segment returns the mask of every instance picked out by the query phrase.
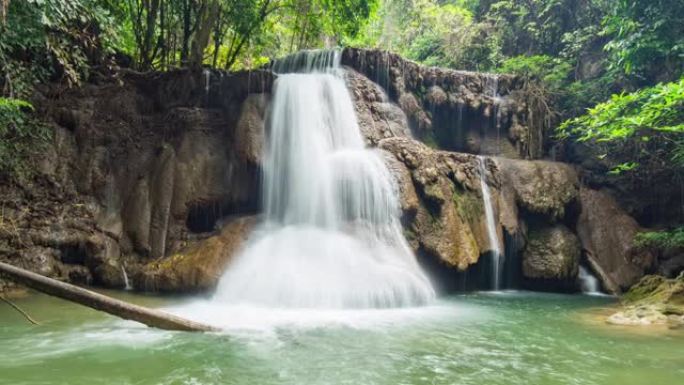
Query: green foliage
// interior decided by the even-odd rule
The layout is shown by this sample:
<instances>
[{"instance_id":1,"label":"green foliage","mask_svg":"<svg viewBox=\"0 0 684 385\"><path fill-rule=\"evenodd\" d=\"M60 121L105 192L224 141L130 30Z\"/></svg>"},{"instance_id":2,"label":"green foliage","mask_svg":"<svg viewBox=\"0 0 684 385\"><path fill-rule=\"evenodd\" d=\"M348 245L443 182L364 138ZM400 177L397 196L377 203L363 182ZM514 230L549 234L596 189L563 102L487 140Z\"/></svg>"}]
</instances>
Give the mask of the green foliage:
<instances>
[{"instance_id":1,"label":"green foliage","mask_svg":"<svg viewBox=\"0 0 684 385\"><path fill-rule=\"evenodd\" d=\"M675 80L684 69L684 2L678 0L636 1L632 0L618 0L613 2L611 11L604 20L604 34L612 37L611 41L606 44L605 48L612 56L611 66L648 83L650 79Z\"/></svg>"},{"instance_id":2,"label":"green foliage","mask_svg":"<svg viewBox=\"0 0 684 385\"><path fill-rule=\"evenodd\" d=\"M632 170L641 162L636 159L661 158L662 167L684 167L684 78L677 82L660 84L631 93L613 94L609 101L599 104L588 110L587 114L564 122L558 129L558 137L562 139L572 138L578 141L604 144L608 154L614 159L621 159L625 156L620 152L629 144L633 147L641 148L641 151L633 153L631 158L618 163L611 172L615 174ZM649 142L655 142L657 151L646 151Z\"/></svg>"},{"instance_id":3,"label":"green foliage","mask_svg":"<svg viewBox=\"0 0 684 385\"><path fill-rule=\"evenodd\" d=\"M4 95L23 97L29 96L34 84L46 80L51 77L56 77L70 85L78 84L87 76L91 59L95 52L104 52L115 44L113 29L114 22L95 0L26 0L9 2L7 21L0 25L0 72L5 75L0 81Z\"/></svg>"},{"instance_id":4,"label":"green foliage","mask_svg":"<svg viewBox=\"0 0 684 385\"><path fill-rule=\"evenodd\" d=\"M684 77L680 81L676 82L661 84L632 93L614 94L608 102L601 103L590 109L586 115L567 121L561 125L560 130L561 135L576 135L579 141L595 140L600 141L610 141L629 138L637 134L646 134L653 131L669 134L684 133ZM648 140L648 136L642 136L642 140Z\"/></svg>"},{"instance_id":5,"label":"green foliage","mask_svg":"<svg viewBox=\"0 0 684 385\"><path fill-rule=\"evenodd\" d=\"M27 163L28 156L39 151L49 139L49 130L44 125L37 121L30 115L34 107L28 102L20 99L0 98L0 175L12 178L21 178L31 171Z\"/></svg>"},{"instance_id":6,"label":"green foliage","mask_svg":"<svg viewBox=\"0 0 684 385\"><path fill-rule=\"evenodd\" d=\"M483 70L493 68L500 60L498 36L489 24L477 23L473 12L476 7L476 1L454 0L450 1L420 0L407 1L403 0L384 0L372 12L368 22L355 39L346 42L352 46L373 47L397 52L406 57L428 65Z\"/></svg>"},{"instance_id":7,"label":"green foliage","mask_svg":"<svg viewBox=\"0 0 684 385\"><path fill-rule=\"evenodd\" d=\"M559 58L555 58L547 55L534 55L532 56L516 56L505 60L497 70L498 72L516 74L525 78L538 80L543 82L551 88L556 91L560 90L568 81L573 67L567 62Z\"/></svg>"},{"instance_id":8,"label":"green foliage","mask_svg":"<svg viewBox=\"0 0 684 385\"><path fill-rule=\"evenodd\" d=\"M671 249L684 248L684 227L679 227L669 231L643 232L636 235L634 242L637 247L665 250Z\"/></svg>"}]
</instances>

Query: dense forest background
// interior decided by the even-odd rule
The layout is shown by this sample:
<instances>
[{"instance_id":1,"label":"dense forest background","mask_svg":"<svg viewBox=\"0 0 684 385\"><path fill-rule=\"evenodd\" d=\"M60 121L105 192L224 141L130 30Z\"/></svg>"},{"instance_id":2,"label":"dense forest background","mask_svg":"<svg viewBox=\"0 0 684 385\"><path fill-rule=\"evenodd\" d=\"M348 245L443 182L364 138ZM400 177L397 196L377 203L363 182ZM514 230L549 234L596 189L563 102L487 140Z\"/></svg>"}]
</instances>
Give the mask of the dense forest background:
<instances>
[{"instance_id":1,"label":"dense forest background","mask_svg":"<svg viewBox=\"0 0 684 385\"><path fill-rule=\"evenodd\" d=\"M210 67L234 71L259 67L273 59L302 49L341 46L366 47L392 51L423 64L468 70L519 74L524 79L527 92L534 95L553 121L548 136L556 142L583 143L589 151L567 156L580 164L584 155L600 162L608 178L639 180L668 180L682 191L684 164L684 6L683 0L265 0L0 0L0 173L11 179L30 173L22 159L50 138L50 131L31 115L31 96L35 86L48 82L74 88L97 74L125 67L138 71ZM644 235L642 242L684 246L684 230L673 219L659 225L666 231ZM682 204L672 210L679 223L684 215Z\"/></svg>"}]
</instances>

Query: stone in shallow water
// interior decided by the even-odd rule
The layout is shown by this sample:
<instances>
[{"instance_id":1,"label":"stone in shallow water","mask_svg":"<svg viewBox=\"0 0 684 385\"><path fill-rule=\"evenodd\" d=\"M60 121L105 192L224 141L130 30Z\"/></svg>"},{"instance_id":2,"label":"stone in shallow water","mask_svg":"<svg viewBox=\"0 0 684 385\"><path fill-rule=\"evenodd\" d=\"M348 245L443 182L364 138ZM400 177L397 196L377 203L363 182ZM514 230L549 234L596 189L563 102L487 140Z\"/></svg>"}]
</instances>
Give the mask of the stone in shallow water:
<instances>
[{"instance_id":1,"label":"stone in shallow water","mask_svg":"<svg viewBox=\"0 0 684 385\"><path fill-rule=\"evenodd\" d=\"M644 277L625 294L623 298L624 309L608 317L607 322L611 324L622 325L648 325L665 324L676 327L684 326L684 273L681 273L676 279L667 279L661 276L650 275Z\"/></svg>"}]
</instances>

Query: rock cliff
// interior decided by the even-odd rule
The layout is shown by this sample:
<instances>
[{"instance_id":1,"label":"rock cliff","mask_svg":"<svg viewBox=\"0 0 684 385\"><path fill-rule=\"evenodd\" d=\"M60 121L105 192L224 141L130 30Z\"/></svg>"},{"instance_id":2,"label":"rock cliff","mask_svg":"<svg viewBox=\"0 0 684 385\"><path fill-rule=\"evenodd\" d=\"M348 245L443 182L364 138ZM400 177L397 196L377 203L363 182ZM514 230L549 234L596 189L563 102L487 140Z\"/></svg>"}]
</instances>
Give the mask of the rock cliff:
<instances>
[{"instance_id":1,"label":"rock cliff","mask_svg":"<svg viewBox=\"0 0 684 385\"><path fill-rule=\"evenodd\" d=\"M54 139L42 159L36 159L36 175L26 182L1 185L0 259L54 277L78 283L123 288L125 269L136 290L192 292L211 289L258 219L260 190L260 170L271 89L276 75L266 70L235 73L179 71L143 74L123 70L114 76L96 78L79 89L63 90L47 86L40 89L34 101L42 117L53 129ZM399 187L405 236L423 264L439 271L440 279L448 281L472 271L484 270L491 251L502 249L506 267L525 288L575 290L578 264L585 263L600 277L605 290L616 293L629 287L652 268L653 257L630 247L639 226L608 194L582 186L575 166L543 160L545 135L535 128L518 80L513 76L482 74L423 67L386 52L345 49L342 58L359 123L367 144L382 151ZM488 237L481 178L490 189L497 246ZM484 173L476 154L498 155L484 159Z\"/></svg>"}]
</instances>

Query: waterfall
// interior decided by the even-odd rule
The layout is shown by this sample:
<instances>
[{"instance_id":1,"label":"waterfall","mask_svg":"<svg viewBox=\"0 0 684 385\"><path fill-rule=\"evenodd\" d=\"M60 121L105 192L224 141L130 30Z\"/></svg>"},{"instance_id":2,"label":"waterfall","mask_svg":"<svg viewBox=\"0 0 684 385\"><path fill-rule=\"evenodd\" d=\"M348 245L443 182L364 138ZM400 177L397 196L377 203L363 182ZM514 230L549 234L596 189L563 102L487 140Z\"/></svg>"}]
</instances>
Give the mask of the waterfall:
<instances>
[{"instance_id":1,"label":"waterfall","mask_svg":"<svg viewBox=\"0 0 684 385\"><path fill-rule=\"evenodd\" d=\"M492 269L491 274L494 290L499 290L502 272L503 256L501 250L497 233L496 224L494 216L494 212L491 201L491 194L486 179L486 170L484 157L478 155L478 159L480 174L480 180L484 206L487 230L487 234L491 250L490 250L492 257Z\"/></svg>"},{"instance_id":2,"label":"waterfall","mask_svg":"<svg viewBox=\"0 0 684 385\"><path fill-rule=\"evenodd\" d=\"M122 275L124 283L124 290L128 290L126 291L132 290L132 285L131 285L124 265L122 263L121 267Z\"/></svg>"},{"instance_id":3,"label":"waterfall","mask_svg":"<svg viewBox=\"0 0 684 385\"><path fill-rule=\"evenodd\" d=\"M493 98L499 98L498 88L499 82L499 77L495 74L490 75L485 75L485 79L483 88L484 90L484 94Z\"/></svg>"},{"instance_id":4,"label":"waterfall","mask_svg":"<svg viewBox=\"0 0 684 385\"><path fill-rule=\"evenodd\" d=\"M205 82L204 86L205 94L206 95L208 96L210 88L211 74L211 73L208 69L204 69L203 71L203 75Z\"/></svg>"},{"instance_id":5,"label":"waterfall","mask_svg":"<svg viewBox=\"0 0 684 385\"><path fill-rule=\"evenodd\" d=\"M490 148L486 149L487 153L498 155L501 153L501 125L500 108L501 98L498 91L499 87L499 76L495 74L486 75L483 86L483 90L484 94L492 99L492 110L490 111L491 117L490 121L492 126L496 130L495 145ZM484 133L485 137L486 133Z\"/></svg>"},{"instance_id":6,"label":"waterfall","mask_svg":"<svg viewBox=\"0 0 684 385\"><path fill-rule=\"evenodd\" d=\"M272 307L360 308L406 306L423 304L431 300L435 294L428 278L422 271L402 234L397 186L379 152L365 147L357 122L352 100L345 84L338 51L305 51L274 63L272 69L279 74L275 82L264 153L262 202L264 211L264 220L220 280L214 300L232 304L246 303Z\"/></svg>"},{"instance_id":7,"label":"waterfall","mask_svg":"<svg viewBox=\"0 0 684 385\"><path fill-rule=\"evenodd\" d=\"M600 294L600 285L598 279L587 269L584 266L580 265L578 279L582 293L587 294Z\"/></svg>"}]
</instances>

